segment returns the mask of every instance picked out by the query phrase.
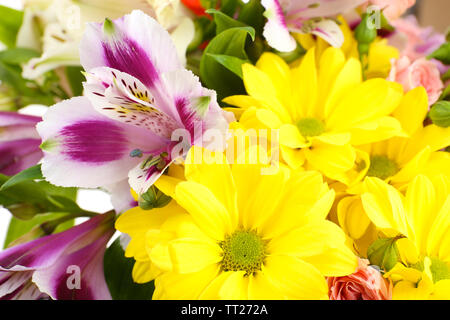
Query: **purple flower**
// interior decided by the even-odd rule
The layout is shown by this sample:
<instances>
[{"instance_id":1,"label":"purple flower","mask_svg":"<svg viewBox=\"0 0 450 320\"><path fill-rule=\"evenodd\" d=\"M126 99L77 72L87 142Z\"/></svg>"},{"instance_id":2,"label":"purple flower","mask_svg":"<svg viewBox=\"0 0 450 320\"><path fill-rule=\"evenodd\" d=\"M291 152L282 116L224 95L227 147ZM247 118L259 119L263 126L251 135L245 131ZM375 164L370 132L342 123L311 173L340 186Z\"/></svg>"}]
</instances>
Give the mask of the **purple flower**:
<instances>
[{"instance_id":1,"label":"purple flower","mask_svg":"<svg viewBox=\"0 0 450 320\"><path fill-rule=\"evenodd\" d=\"M183 68L169 34L153 19L140 11L134 11L129 15L114 21L107 20L102 24L94 23L89 25L82 40L80 50L81 61L86 71L85 96L71 99L51 107L38 126L38 130L43 140L44 157L42 171L47 180L56 185L93 188L122 185L126 187L124 181L128 180L132 188L140 194L144 193L174 160L178 156L184 156L192 144L202 144L207 148L203 133L214 128L223 142L217 144L223 146L228 123L216 100L216 93L202 87L198 78L191 72ZM190 139L173 142L180 130L187 133Z\"/></svg>"},{"instance_id":2,"label":"purple flower","mask_svg":"<svg viewBox=\"0 0 450 320\"><path fill-rule=\"evenodd\" d=\"M107 243L114 233L114 212L101 215L95 216L86 222L60 233L40 238L36 240L9 248L0 253L0 300L19 299L25 299L29 300L47 298L66 300L67 299L85 300L112 299L104 278L103 259Z\"/></svg>"},{"instance_id":3,"label":"purple flower","mask_svg":"<svg viewBox=\"0 0 450 320\"><path fill-rule=\"evenodd\" d=\"M36 164L42 157L42 151L38 148L42 141L35 128L37 124L42 118L27 115L23 115L15 112L0 112L0 173L10 176L18 173L23 170Z\"/></svg>"},{"instance_id":4,"label":"purple flower","mask_svg":"<svg viewBox=\"0 0 450 320\"><path fill-rule=\"evenodd\" d=\"M333 46L337 47L341 47L344 41L344 35L335 21L327 18L332 18L341 13L345 13L367 1L368 0L306 0L302 1L296 0L262 0L261 2L266 10L264 15L269 19L264 28L264 35L270 46L280 51L286 52L293 51L296 47L296 42L289 32L303 33L301 34L310 33L322 38Z\"/></svg>"}]
</instances>

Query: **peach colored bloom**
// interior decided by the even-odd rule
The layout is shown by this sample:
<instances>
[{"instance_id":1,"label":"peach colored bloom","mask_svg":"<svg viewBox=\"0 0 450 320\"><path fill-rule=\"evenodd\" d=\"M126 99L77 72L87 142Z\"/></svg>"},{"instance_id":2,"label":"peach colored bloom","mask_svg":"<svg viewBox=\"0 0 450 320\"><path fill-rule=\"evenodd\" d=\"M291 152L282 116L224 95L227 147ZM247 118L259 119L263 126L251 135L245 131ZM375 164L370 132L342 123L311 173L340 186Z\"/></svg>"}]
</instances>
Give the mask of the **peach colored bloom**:
<instances>
[{"instance_id":1,"label":"peach colored bloom","mask_svg":"<svg viewBox=\"0 0 450 320\"><path fill-rule=\"evenodd\" d=\"M329 295L330 300L390 300L392 297L392 285L387 282L382 276L379 271L374 268L369 266L369 261L365 259L359 259L359 265L355 273L347 276L339 277L328 277Z\"/></svg>"},{"instance_id":2,"label":"peach colored bloom","mask_svg":"<svg viewBox=\"0 0 450 320\"><path fill-rule=\"evenodd\" d=\"M408 9L414 5L416 1L414 0L370 0L370 4L378 6L381 8L379 9L384 9L383 12L387 19L392 20L394 20L398 18L405 13L407 9Z\"/></svg>"},{"instance_id":3,"label":"peach colored bloom","mask_svg":"<svg viewBox=\"0 0 450 320\"><path fill-rule=\"evenodd\" d=\"M406 56L404 56L392 63L392 68L388 80L397 82L401 84L406 92L419 86L423 86L427 92L429 100L429 105L434 104L438 99L444 87L440 77L440 73L435 63L424 58L418 59L411 63L411 60Z\"/></svg>"}]
</instances>

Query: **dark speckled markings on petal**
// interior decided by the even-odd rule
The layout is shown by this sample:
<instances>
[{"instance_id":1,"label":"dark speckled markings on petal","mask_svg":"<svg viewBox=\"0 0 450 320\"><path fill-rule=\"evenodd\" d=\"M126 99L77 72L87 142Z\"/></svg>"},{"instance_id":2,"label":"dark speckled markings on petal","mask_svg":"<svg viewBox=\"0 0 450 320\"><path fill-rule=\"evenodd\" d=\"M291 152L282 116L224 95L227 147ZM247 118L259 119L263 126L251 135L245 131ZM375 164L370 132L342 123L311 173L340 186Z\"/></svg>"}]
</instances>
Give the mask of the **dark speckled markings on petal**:
<instances>
[{"instance_id":1,"label":"dark speckled markings on petal","mask_svg":"<svg viewBox=\"0 0 450 320\"><path fill-rule=\"evenodd\" d=\"M63 140L63 153L73 160L81 162L99 164L113 161L121 159L124 155L128 155L128 141L121 127L108 121L96 120L91 120L72 124L63 128L60 132L60 136Z\"/></svg>"},{"instance_id":2,"label":"dark speckled markings on petal","mask_svg":"<svg viewBox=\"0 0 450 320\"><path fill-rule=\"evenodd\" d=\"M105 59L110 67L129 74L139 79L144 84L149 87L153 87L155 82L159 79L158 72L149 56L138 43L132 39L124 37L120 39L114 38L103 42L103 48Z\"/></svg>"}]
</instances>

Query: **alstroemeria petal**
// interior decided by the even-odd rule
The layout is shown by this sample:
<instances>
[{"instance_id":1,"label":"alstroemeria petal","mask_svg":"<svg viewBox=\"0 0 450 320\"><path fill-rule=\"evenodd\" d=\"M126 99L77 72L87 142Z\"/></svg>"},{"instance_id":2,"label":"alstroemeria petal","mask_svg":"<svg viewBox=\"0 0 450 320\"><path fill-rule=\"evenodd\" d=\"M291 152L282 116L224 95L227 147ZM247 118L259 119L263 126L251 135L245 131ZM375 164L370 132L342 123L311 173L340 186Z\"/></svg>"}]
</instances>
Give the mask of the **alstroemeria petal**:
<instances>
[{"instance_id":1,"label":"alstroemeria petal","mask_svg":"<svg viewBox=\"0 0 450 320\"><path fill-rule=\"evenodd\" d=\"M37 129L43 140L44 158L42 169L44 176L53 184L63 186L75 186L91 188L113 184L126 178L129 170L136 166L142 160L131 155L132 151L137 149L145 151L151 151L155 149L160 149L165 146L166 141L147 130L115 121L108 118L95 111L87 98L78 97L57 104L50 108L43 118L43 122L38 124Z\"/></svg>"},{"instance_id":2,"label":"alstroemeria petal","mask_svg":"<svg viewBox=\"0 0 450 320\"><path fill-rule=\"evenodd\" d=\"M289 31L282 8L278 0L262 0L262 5L266 8L265 15L268 19L268 21L265 26L263 34L270 46L280 51L285 52L289 52L295 50L297 45L295 39L290 35Z\"/></svg>"},{"instance_id":3,"label":"alstroemeria petal","mask_svg":"<svg viewBox=\"0 0 450 320\"><path fill-rule=\"evenodd\" d=\"M323 39L331 45L331 46L339 48L343 45L344 41L344 35L343 33L335 21L326 19L313 24L312 28L311 33Z\"/></svg>"},{"instance_id":4,"label":"alstroemeria petal","mask_svg":"<svg viewBox=\"0 0 450 320\"><path fill-rule=\"evenodd\" d=\"M103 24L94 23L89 25L80 46L80 53L82 65L88 71L94 68L107 66L129 74L137 78L145 85L149 87L154 87L159 80L161 73L179 69L182 67L175 47L167 31L152 18L146 15L141 11L136 10L131 13L113 22L107 19Z\"/></svg>"},{"instance_id":5,"label":"alstroemeria petal","mask_svg":"<svg viewBox=\"0 0 450 320\"><path fill-rule=\"evenodd\" d=\"M0 173L7 175L13 175L38 163L42 156L42 152L39 148L41 141L40 139L22 139L10 141L0 142Z\"/></svg>"},{"instance_id":6,"label":"alstroemeria petal","mask_svg":"<svg viewBox=\"0 0 450 320\"><path fill-rule=\"evenodd\" d=\"M225 118L224 113L219 106L216 99L216 92L203 88L198 77L190 71L182 69L172 72L163 75L163 81L165 86L170 94L175 112L178 116L179 120L190 135L192 144L197 144L204 140L209 140L209 138L217 138L222 140L217 143L224 147L225 139L225 133L228 128L228 123ZM210 129L214 129L214 132L209 132L215 137L210 137L202 135ZM220 149L220 146L217 148L203 145L211 149Z\"/></svg>"},{"instance_id":7,"label":"alstroemeria petal","mask_svg":"<svg viewBox=\"0 0 450 320\"><path fill-rule=\"evenodd\" d=\"M86 95L94 106L96 110L112 119L125 123L130 124L150 130L155 134L165 138L170 139L173 131L182 126L174 119L178 118L167 114L167 110L161 110L160 105L165 107L166 103L158 103L150 90L142 84L142 82L128 74L114 69L104 67L92 69L90 74L87 75L87 83L84 84Z\"/></svg>"},{"instance_id":8,"label":"alstroemeria petal","mask_svg":"<svg viewBox=\"0 0 450 320\"><path fill-rule=\"evenodd\" d=\"M62 255L56 262L49 267L35 271L33 275L33 282L37 285L41 292L48 294L52 299L65 300L109 300L111 297L104 277L103 262L103 258L106 248L106 244L114 232L113 228L109 233L107 233L92 243L66 255ZM72 274L75 276L79 269L79 286L76 285L76 279L72 284L70 278ZM71 288L70 284L74 285Z\"/></svg>"}]
</instances>

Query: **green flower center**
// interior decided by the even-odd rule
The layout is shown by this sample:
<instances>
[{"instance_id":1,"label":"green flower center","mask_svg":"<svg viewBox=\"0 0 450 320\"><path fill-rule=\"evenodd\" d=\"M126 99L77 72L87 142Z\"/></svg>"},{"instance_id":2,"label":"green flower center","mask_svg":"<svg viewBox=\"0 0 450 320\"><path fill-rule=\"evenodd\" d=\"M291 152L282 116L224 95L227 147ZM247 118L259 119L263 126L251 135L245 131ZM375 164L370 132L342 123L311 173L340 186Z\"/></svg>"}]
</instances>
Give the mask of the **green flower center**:
<instances>
[{"instance_id":1,"label":"green flower center","mask_svg":"<svg viewBox=\"0 0 450 320\"><path fill-rule=\"evenodd\" d=\"M396 163L385 156L372 156L370 160L370 167L367 173L367 176L376 177L380 178L380 179L384 180L394 175L399 171L399 167Z\"/></svg>"},{"instance_id":2,"label":"green flower center","mask_svg":"<svg viewBox=\"0 0 450 320\"><path fill-rule=\"evenodd\" d=\"M434 283L439 282L437 281L443 280L450 279L450 265L445 262L435 257L431 257L430 259L431 263L430 267L430 271L433 279L432 279ZM422 258L422 260L415 264L410 267L414 267L413 268L423 272L424 270L424 261Z\"/></svg>"},{"instance_id":3,"label":"green flower center","mask_svg":"<svg viewBox=\"0 0 450 320\"><path fill-rule=\"evenodd\" d=\"M303 118L297 122L297 125L298 129L303 136L304 137L311 137L318 136L325 132L325 126L323 122L315 118Z\"/></svg>"},{"instance_id":4,"label":"green flower center","mask_svg":"<svg viewBox=\"0 0 450 320\"><path fill-rule=\"evenodd\" d=\"M255 231L249 231L239 230L226 237L224 241L218 242L223 251L223 258L221 265L223 271L245 271L247 276L252 274L260 270L266 256L266 243Z\"/></svg>"},{"instance_id":5,"label":"green flower center","mask_svg":"<svg viewBox=\"0 0 450 320\"><path fill-rule=\"evenodd\" d=\"M437 258L431 258L431 263L430 270L433 277L433 282L435 283L441 280L450 279L450 266L446 263L442 261Z\"/></svg>"}]
</instances>

